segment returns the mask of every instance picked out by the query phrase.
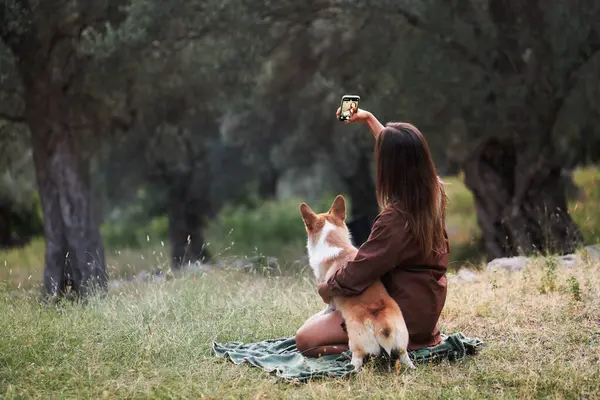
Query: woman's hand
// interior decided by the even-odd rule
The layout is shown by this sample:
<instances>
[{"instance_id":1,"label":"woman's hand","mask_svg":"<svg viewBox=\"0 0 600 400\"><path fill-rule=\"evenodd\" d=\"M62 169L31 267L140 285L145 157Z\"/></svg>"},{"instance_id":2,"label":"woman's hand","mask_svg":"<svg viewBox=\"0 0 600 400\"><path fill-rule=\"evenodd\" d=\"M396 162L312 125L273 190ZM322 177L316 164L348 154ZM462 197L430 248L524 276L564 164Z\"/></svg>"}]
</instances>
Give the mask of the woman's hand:
<instances>
[{"instance_id":1,"label":"woman's hand","mask_svg":"<svg viewBox=\"0 0 600 400\"><path fill-rule=\"evenodd\" d=\"M325 304L329 304L331 300L331 298L328 294L328 286L326 282L325 282L318 284L318 293L322 299Z\"/></svg>"},{"instance_id":2,"label":"woman's hand","mask_svg":"<svg viewBox=\"0 0 600 400\"><path fill-rule=\"evenodd\" d=\"M371 113L365 110L358 108L356 112L352 114L350 118L344 121L345 124L354 123L364 124L368 123L369 119L373 117ZM339 119L341 114L341 108L337 108L336 115L337 119Z\"/></svg>"},{"instance_id":3,"label":"woman's hand","mask_svg":"<svg viewBox=\"0 0 600 400\"><path fill-rule=\"evenodd\" d=\"M356 113L353 113L349 119L343 122L347 124L352 123L367 124L374 137L377 138L379 134L384 128L384 127L377 119L373 114L365 110L358 108ZM341 112L341 108L337 108L336 115L339 120Z\"/></svg>"}]
</instances>

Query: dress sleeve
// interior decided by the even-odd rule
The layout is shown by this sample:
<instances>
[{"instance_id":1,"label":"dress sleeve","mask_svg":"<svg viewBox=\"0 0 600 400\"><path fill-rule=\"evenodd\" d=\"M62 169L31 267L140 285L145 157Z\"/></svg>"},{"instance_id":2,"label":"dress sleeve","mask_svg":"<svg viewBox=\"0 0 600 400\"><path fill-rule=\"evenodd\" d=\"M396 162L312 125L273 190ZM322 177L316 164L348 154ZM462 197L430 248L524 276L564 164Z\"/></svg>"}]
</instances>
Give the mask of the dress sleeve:
<instances>
[{"instance_id":1,"label":"dress sleeve","mask_svg":"<svg viewBox=\"0 0 600 400\"><path fill-rule=\"evenodd\" d=\"M407 252L411 239L407 232L406 219L397 217L390 212L384 212L378 216L373 225L369 238L360 248L353 261L349 261L345 266L339 269L326 281L326 285L322 285L321 289L327 296L352 296L360 294L386 273L396 267L408 256Z\"/></svg>"}]
</instances>

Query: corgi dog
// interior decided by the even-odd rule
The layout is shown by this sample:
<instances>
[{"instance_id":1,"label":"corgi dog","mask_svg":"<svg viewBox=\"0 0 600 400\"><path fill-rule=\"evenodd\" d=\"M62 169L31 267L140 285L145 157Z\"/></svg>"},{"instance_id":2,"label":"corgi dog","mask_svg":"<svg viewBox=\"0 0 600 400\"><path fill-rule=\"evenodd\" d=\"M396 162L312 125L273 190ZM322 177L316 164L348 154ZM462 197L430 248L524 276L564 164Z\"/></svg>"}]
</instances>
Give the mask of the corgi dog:
<instances>
[{"instance_id":1,"label":"corgi dog","mask_svg":"<svg viewBox=\"0 0 600 400\"><path fill-rule=\"evenodd\" d=\"M366 356L379 356L382 348L389 356L397 355L400 362L410 368L415 368L407 353L409 334L401 311L397 303L390 297L382 283L378 280L358 296L342 297L334 297L329 305L317 315L323 315L338 309L345 321L349 339L349 348L352 353L352 363L356 371L360 370ZM352 243L349 231L345 223L346 215L346 204L343 196L338 195L327 213L316 214L305 202L300 205L300 211L308 236L307 246L310 265L319 283L326 281L334 272L355 258L358 250Z\"/></svg>"}]
</instances>

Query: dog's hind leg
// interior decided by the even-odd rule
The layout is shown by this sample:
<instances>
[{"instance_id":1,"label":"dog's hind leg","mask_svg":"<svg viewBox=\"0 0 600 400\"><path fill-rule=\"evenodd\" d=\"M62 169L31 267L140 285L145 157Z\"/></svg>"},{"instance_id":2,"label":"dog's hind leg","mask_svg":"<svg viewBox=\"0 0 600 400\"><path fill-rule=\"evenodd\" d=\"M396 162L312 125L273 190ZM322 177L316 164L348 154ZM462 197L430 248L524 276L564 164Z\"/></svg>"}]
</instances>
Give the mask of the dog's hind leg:
<instances>
[{"instance_id":1,"label":"dog's hind leg","mask_svg":"<svg viewBox=\"0 0 600 400\"><path fill-rule=\"evenodd\" d=\"M348 333L349 339L349 349L352 353L351 365L352 364L356 372L360 371L363 365L367 353L364 348L360 342L361 336L357 330L355 324L349 323L346 320L346 325Z\"/></svg>"},{"instance_id":2,"label":"dog's hind leg","mask_svg":"<svg viewBox=\"0 0 600 400\"><path fill-rule=\"evenodd\" d=\"M357 348L352 349L352 356L351 363L354 367L355 371L358 372L360 371L363 365L366 354L364 352L360 347L355 347Z\"/></svg>"},{"instance_id":3,"label":"dog's hind leg","mask_svg":"<svg viewBox=\"0 0 600 400\"><path fill-rule=\"evenodd\" d=\"M399 361L406 366L411 369L415 369L416 368L413 363L408 354L406 350L402 349L398 349L399 357Z\"/></svg>"},{"instance_id":4,"label":"dog's hind leg","mask_svg":"<svg viewBox=\"0 0 600 400\"><path fill-rule=\"evenodd\" d=\"M356 371L360 370L365 361L365 357L372 355L373 356L377 356L380 352L380 347L373 333L371 328L365 327L363 323L354 320L350 318L346 320L346 324L349 340L349 348L352 353L352 360L351 362L354 366Z\"/></svg>"}]
</instances>

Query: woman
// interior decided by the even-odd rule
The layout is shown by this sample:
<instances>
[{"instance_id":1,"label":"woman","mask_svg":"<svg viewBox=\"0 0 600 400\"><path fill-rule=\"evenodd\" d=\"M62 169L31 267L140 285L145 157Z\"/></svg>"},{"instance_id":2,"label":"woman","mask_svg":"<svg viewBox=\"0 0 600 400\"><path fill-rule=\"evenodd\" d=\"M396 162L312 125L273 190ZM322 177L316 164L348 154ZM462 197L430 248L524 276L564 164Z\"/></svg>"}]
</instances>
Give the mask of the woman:
<instances>
[{"instance_id":1,"label":"woman","mask_svg":"<svg viewBox=\"0 0 600 400\"><path fill-rule=\"evenodd\" d=\"M377 199L382 210L375 220L368 240L360 247L355 259L318 286L318 292L326 304L332 296L351 296L360 294L379 278L390 295L400 305L409 333L409 351L441 343L438 320L445 303L447 282L446 273L449 257L449 246L445 228L446 197L442 182L438 177L425 139L416 127L406 123L390 123L385 127L368 111L358 109L346 123L358 123L368 125L376 140L375 151ZM327 354L338 354L348 349L348 338L341 314L337 311L332 313L311 318L296 333L297 348L305 355L311 357Z\"/></svg>"}]
</instances>

